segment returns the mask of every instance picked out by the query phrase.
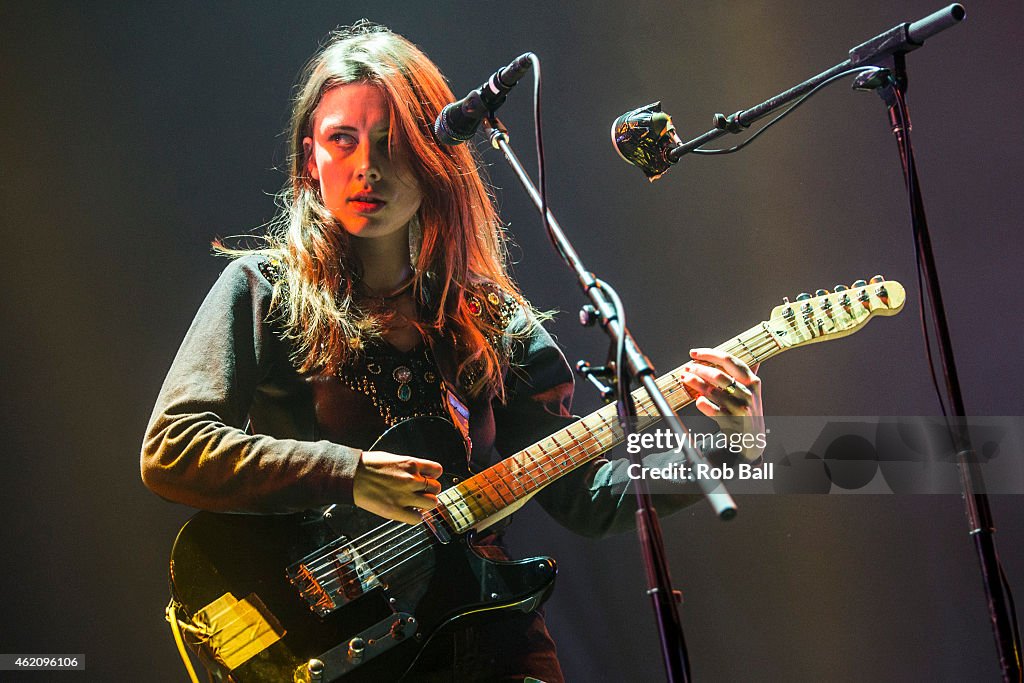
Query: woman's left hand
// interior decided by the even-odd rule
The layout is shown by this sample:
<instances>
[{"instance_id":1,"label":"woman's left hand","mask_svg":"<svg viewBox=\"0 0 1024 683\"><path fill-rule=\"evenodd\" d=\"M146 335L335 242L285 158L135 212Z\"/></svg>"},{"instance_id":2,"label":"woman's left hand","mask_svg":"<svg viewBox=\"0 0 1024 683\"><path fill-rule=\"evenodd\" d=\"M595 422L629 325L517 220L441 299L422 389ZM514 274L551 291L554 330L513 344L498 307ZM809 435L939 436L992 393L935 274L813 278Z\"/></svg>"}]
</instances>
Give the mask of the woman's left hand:
<instances>
[{"instance_id":1,"label":"woman's left hand","mask_svg":"<svg viewBox=\"0 0 1024 683\"><path fill-rule=\"evenodd\" d=\"M707 348L699 348L690 350L691 361L684 366L683 383L694 393L698 394L697 407L705 416L716 417L725 415L744 416L764 415L761 408L761 382L756 374L757 364L752 369L737 357L719 350Z\"/></svg>"},{"instance_id":2,"label":"woman's left hand","mask_svg":"<svg viewBox=\"0 0 1024 683\"><path fill-rule=\"evenodd\" d=\"M735 356L719 350L708 348L698 348L690 351L691 361L684 366L682 380L691 393L698 396L696 402L697 408L705 415L715 418L739 418L718 420L724 432L742 431L756 435L764 433L764 427L760 377L756 374L758 364L752 368ZM743 454L746 459L753 460L760 456L760 451Z\"/></svg>"}]
</instances>

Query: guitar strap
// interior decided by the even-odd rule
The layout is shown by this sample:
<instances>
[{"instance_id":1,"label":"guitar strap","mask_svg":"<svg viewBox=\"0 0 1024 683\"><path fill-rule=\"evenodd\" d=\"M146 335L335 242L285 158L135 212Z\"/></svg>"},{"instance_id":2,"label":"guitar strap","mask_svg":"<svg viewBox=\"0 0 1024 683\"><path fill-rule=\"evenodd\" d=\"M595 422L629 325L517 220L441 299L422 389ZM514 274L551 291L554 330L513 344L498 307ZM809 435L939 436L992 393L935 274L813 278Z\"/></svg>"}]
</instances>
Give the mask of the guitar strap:
<instances>
[{"instance_id":1,"label":"guitar strap","mask_svg":"<svg viewBox=\"0 0 1024 683\"><path fill-rule=\"evenodd\" d=\"M470 455L472 451L472 443L470 435L470 420L471 412L466 401L456 390L456 384L453 380L456 365L455 352L452 342L445 336L436 334L428 338L428 346L441 379L440 384L440 389L443 406L446 415L461 435L466 445L466 466L470 465Z\"/></svg>"},{"instance_id":2,"label":"guitar strap","mask_svg":"<svg viewBox=\"0 0 1024 683\"><path fill-rule=\"evenodd\" d=\"M436 335L428 342L438 371L442 378L441 389L444 406L452 423L458 428L467 446L467 453L471 454L473 446L470 435L469 425L471 412L468 405L472 404L457 392L460 383L455 380L457 373L456 339L449 333ZM503 335L518 307L518 303L494 284L478 283L467 294L468 308L472 314L487 321L493 331L485 335L488 341L500 354L504 343ZM479 368L471 368L466 374L463 387L472 384L479 375ZM471 465L470 456L467 455L467 465Z\"/></svg>"},{"instance_id":3,"label":"guitar strap","mask_svg":"<svg viewBox=\"0 0 1024 683\"><path fill-rule=\"evenodd\" d=\"M441 390L444 403L448 416L459 431L463 438L467 446L467 465L469 465L469 455L472 451L472 442L470 437L469 424L470 412L467 406L449 386L448 382L442 380L441 385Z\"/></svg>"}]
</instances>

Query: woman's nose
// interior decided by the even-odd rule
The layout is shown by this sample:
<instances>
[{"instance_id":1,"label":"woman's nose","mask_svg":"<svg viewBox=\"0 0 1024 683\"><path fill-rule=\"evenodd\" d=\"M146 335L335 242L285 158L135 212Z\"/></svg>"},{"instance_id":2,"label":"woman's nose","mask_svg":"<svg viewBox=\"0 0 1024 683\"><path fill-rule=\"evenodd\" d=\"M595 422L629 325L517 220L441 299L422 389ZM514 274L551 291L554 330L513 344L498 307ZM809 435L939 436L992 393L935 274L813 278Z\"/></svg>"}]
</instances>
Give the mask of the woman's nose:
<instances>
[{"instance_id":1,"label":"woman's nose","mask_svg":"<svg viewBox=\"0 0 1024 683\"><path fill-rule=\"evenodd\" d=\"M381 170L382 164L378 156L379 152L373 149L373 145L366 142L360 145L357 169L356 171L358 178L373 181L381 180L382 174Z\"/></svg>"}]
</instances>

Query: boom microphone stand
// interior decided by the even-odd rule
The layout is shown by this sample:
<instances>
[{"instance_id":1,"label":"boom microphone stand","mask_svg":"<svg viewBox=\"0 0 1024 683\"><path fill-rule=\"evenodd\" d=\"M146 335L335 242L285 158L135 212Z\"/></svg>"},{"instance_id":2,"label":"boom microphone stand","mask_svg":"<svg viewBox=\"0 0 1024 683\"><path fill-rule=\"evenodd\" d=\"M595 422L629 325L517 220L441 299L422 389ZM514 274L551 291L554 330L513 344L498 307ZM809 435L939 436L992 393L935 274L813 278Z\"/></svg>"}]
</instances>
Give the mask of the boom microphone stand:
<instances>
[{"instance_id":1,"label":"boom microphone stand","mask_svg":"<svg viewBox=\"0 0 1024 683\"><path fill-rule=\"evenodd\" d=\"M639 166L651 180L658 178L684 155L725 134L742 132L756 121L792 101L805 96L830 81L860 67L866 67L853 85L859 89L876 89L887 106L890 124L897 141L904 178L909 197L915 245L928 299L938 339L946 399L953 416L946 415L949 437L954 446L969 529L979 561L1003 679L1007 683L1021 682L1021 645L1009 589L999 562L994 539L995 529L981 472L962 418L966 414L957 374L910 138L910 119L904 96L907 85L905 54L923 45L926 39L962 21L966 13L962 5L953 4L915 22L900 24L850 50L848 59L826 71L755 106L729 116L715 114L715 128L686 143L676 144L678 139L667 116L660 113L660 102L628 113L616 121L612 133L618 152L629 162Z\"/></svg>"},{"instance_id":2,"label":"boom microphone stand","mask_svg":"<svg viewBox=\"0 0 1024 683\"><path fill-rule=\"evenodd\" d=\"M1009 586L1005 584L994 539L995 528L981 471L963 420L955 420L966 415L926 219L923 199L910 137L911 125L905 98L907 79L905 53L917 46L910 42L908 24L896 27L882 36L898 48L879 61L893 74L877 90L887 107L892 130L897 142L902 169L909 197L914 238L924 277L942 365L947 405L951 407L954 421L947 423L960 476L962 493L970 532L979 561L1003 679L1006 683L1019 682L1022 674L1019 633L1015 633L1015 617L1009 597Z\"/></svg>"}]
</instances>

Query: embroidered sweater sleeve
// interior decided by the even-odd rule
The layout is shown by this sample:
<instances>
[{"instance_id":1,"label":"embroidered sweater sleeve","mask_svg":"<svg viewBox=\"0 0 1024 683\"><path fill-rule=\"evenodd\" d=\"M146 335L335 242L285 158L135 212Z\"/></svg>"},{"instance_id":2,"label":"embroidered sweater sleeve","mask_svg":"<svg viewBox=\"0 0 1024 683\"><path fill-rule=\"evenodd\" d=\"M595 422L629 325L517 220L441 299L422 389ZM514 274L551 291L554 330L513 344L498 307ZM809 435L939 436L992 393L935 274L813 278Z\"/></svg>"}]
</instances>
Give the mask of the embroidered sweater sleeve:
<instances>
[{"instance_id":1,"label":"embroidered sweater sleeve","mask_svg":"<svg viewBox=\"0 0 1024 683\"><path fill-rule=\"evenodd\" d=\"M352 484L361 451L327 441L315 441L247 433L248 414L257 390L273 366L272 345L281 345L267 321L273 288L258 267L260 257L248 257L232 262L221 275L200 308L176 356L161 389L141 448L142 479L151 490L169 500L212 511L287 512L335 502L352 502Z\"/></svg>"},{"instance_id":2,"label":"embroidered sweater sleeve","mask_svg":"<svg viewBox=\"0 0 1024 683\"><path fill-rule=\"evenodd\" d=\"M503 406L495 401L496 448L506 457L577 420L570 411L573 388L573 375L561 351L541 324L529 323L520 310L509 329L523 329L526 324L533 328L526 338L513 343L513 365L506 385L507 401ZM567 474L546 487L537 496L537 500L554 519L567 528L582 535L596 537L617 533L633 528L636 507L633 481L628 475L629 460L622 458L611 460L599 457ZM668 515L699 500L701 496L690 486L673 485L670 490L653 496L659 515ZM661 467L681 459L679 455L666 453L647 456L643 462L646 467Z\"/></svg>"}]
</instances>

